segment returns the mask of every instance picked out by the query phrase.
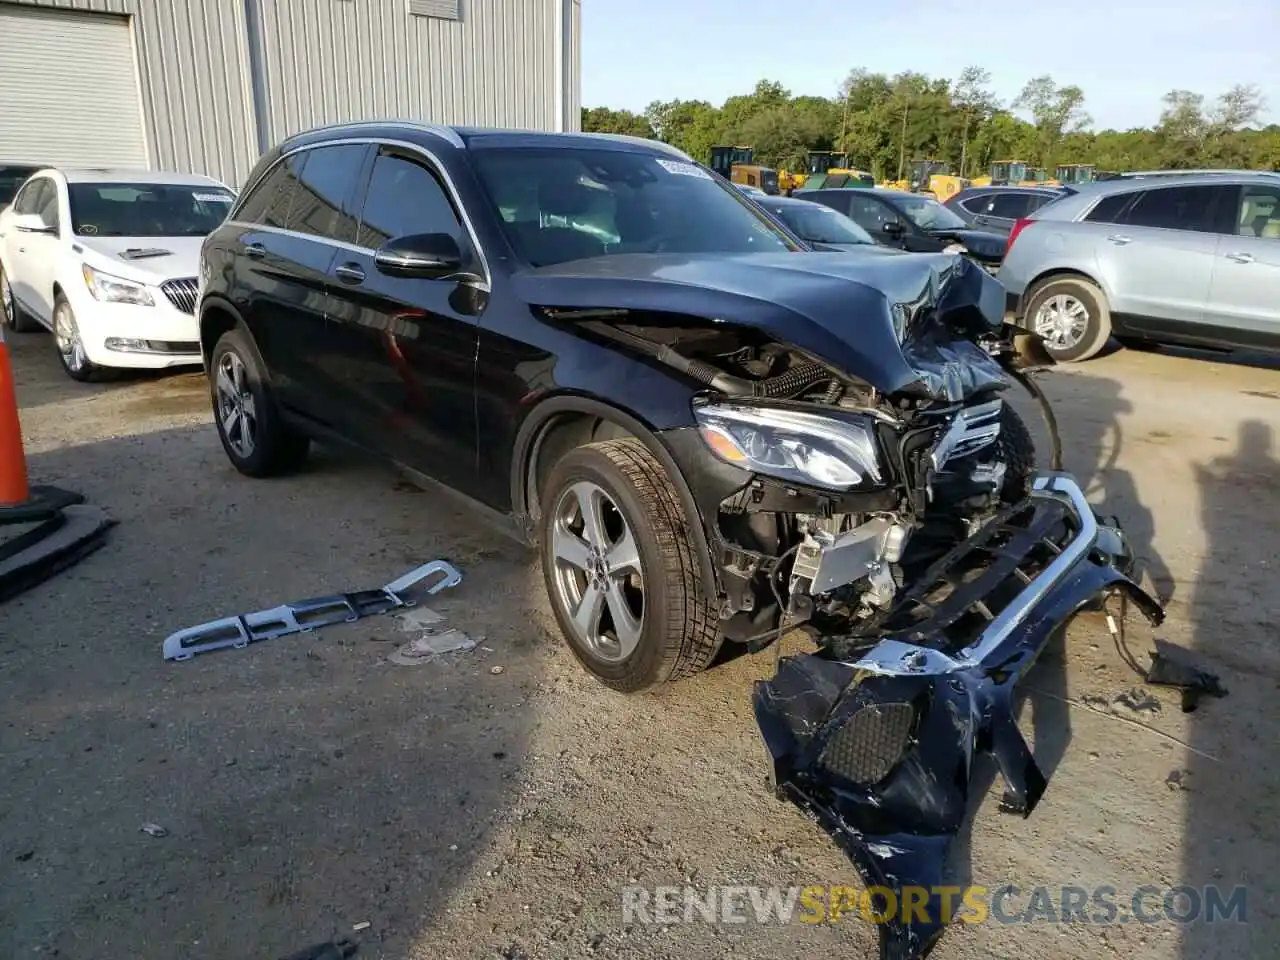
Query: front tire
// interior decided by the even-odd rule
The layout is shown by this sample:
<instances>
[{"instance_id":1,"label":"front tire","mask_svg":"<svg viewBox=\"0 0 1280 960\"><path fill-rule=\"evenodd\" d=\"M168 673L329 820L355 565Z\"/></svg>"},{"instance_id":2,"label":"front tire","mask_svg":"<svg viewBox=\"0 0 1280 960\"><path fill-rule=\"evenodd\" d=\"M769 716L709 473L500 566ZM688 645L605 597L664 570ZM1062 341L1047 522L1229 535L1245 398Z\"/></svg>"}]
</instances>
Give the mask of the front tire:
<instances>
[{"instance_id":1,"label":"front tire","mask_svg":"<svg viewBox=\"0 0 1280 960\"><path fill-rule=\"evenodd\" d=\"M310 443L309 438L293 429L283 420L257 353L245 332L237 328L224 333L216 343L210 361L210 387L216 427L225 452L235 468L245 475L257 478L279 475L297 470L307 458Z\"/></svg>"},{"instance_id":2,"label":"front tire","mask_svg":"<svg viewBox=\"0 0 1280 960\"><path fill-rule=\"evenodd\" d=\"M540 544L545 581L555 616L577 659L591 674L613 690L631 693L694 675L710 665L723 642L714 611L703 595L699 564L688 533L689 523L662 465L639 439L628 438L594 443L571 450L553 467L543 496Z\"/></svg>"},{"instance_id":3,"label":"front tire","mask_svg":"<svg viewBox=\"0 0 1280 960\"><path fill-rule=\"evenodd\" d=\"M1070 276L1049 279L1035 287L1028 299L1026 315L1028 327L1042 337L1045 349L1055 361L1064 363L1079 362L1092 358L1105 346L1112 332L1110 312L1105 295L1099 287L1083 277Z\"/></svg>"},{"instance_id":4,"label":"front tire","mask_svg":"<svg viewBox=\"0 0 1280 960\"><path fill-rule=\"evenodd\" d=\"M54 341L60 363L68 376L77 382L86 383L99 379L106 371L88 359L74 313L64 294L58 293L55 298L53 314L53 327Z\"/></svg>"},{"instance_id":5,"label":"front tire","mask_svg":"<svg viewBox=\"0 0 1280 960\"><path fill-rule=\"evenodd\" d=\"M0 317L8 329L18 333L33 332L41 328L36 321L25 314L13 294L11 283L2 265L0 265Z\"/></svg>"}]
</instances>

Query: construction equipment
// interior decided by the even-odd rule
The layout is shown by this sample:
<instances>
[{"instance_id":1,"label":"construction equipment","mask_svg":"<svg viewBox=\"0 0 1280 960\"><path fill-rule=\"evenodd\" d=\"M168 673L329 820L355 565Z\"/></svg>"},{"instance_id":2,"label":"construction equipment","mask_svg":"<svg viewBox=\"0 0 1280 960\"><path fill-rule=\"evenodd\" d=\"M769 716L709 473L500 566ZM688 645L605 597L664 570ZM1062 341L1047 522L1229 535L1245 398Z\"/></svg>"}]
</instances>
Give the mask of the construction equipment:
<instances>
[{"instance_id":1,"label":"construction equipment","mask_svg":"<svg viewBox=\"0 0 1280 960\"><path fill-rule=\"evenodd\" d=\"M935 159L917 159L911 161L908 179L905 183L905 188L908 192L931 194L942 203L970 185L970 181L953 174L948 165ZM893 189L904 189L903 181L883 184Z\"/></svg>"},{"instance_id":2,"label":"construction equipment","mask_svg":"<svg viewBox=\"0 0 1280 960\"><path fill-rule=\"evenodd\" d=\"M972 186L999 186L1020 185L1027 177L1027 165L1026 161L1010 160L1004 160L991 162L988 176L973 179Z\"/></svg>"},{"instance_id":3,"label":"construction equipment","mask_svg":"<svg viewBox=\"0 0 1280 960\"><path fill-rule=\"evenodd\" d=\"M871 172L850 167L848 154L825 151L810 151L807 156L808 174L804 181L804 189L860 188L873 187L877 184Z\"/></svg>"},{"instance_id":4,"label":"construction equipment","mask_svg":"<svg viewBox=\"0 0 1280 960\"><path fill-rule=\"evenodd\" d=\"M778 171L773 168L753 163L753 148L746 146L712 146L711 151L711 168L732 182L756 187L771 195L777 195L780 191Z\"/></svg>"},{"instance_id":5,"label":"construction equipment","mask_svg":"<svg viewBox=\"0 0 1280 960\"><path fill-rule=\"evenodd\" d=\"M1064 185L1080 185L1095 182L1097 172L1095 165L1075 164L1058 165L1056 172L1057 183Z\"/></svg>"}]
</instances>

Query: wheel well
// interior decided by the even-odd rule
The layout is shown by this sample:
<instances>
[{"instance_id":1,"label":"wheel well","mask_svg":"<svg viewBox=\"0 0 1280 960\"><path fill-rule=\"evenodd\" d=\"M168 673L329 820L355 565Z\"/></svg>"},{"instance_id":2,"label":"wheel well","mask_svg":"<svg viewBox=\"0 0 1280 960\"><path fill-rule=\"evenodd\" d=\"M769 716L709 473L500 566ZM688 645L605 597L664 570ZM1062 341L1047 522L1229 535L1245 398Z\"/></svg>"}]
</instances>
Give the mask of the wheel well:
<instances>
[{"instance_id":1,"label":"wheel well","mask_svg":"<svg viewBox=\"0 0 1280 960\"><path fill-rule=\"evenodd\" d=\"M1023 309L1038 287L1053 280L1074 277L1088 282L1105 293L1100 283L1093 277L1083 271L1067 268L1048 270L1037 276L1026 286L1023 301Z\"/></svg>"},{"instance_id":2,"label":"wheel well","mask_svg":"<svg viewBox=\"0 0 1280 960\"><path fill-rule=\"evenodd\" d=\"M540 515L541 493L548 477L555 464L573 449L595 442L632 437L633 433L620 423L598 414L574 411L557 414L551 417L540 429L529 449L529 453L525 467L524 503L516 505L534 522Z\"/></svg>"},{"instance_id":3,"label":"wheel well","mask_svg":"<svg viewBox=\"0 0 1280 960\"><path fill-rule=\"evenodd\" d=\"M200 333L201 351L206 364L210 361L212 352L218 340L223 334L237 326L238 322L237 318L228 311L217 306L210 305L201 313Z\"/></svg>"}]
</instances>

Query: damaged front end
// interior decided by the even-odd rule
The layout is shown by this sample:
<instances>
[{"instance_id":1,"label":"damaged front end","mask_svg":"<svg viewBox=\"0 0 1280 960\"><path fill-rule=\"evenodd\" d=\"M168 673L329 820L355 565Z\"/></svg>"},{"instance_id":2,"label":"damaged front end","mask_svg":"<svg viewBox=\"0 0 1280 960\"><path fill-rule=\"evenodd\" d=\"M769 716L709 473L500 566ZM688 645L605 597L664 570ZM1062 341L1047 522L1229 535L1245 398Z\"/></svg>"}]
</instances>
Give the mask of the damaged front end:
<instances>
[{"instance_id":1,"label":"damaged front end","mask_svg":"<svg viewBox=\"0 0 1280 960\"><path fill-rule=\"evenodd\" d=\"M771 760L777 793L814 817L853 861L870 890L877 892L882 959L907 960L927 955L957 907L944 899L946 859L966 813L976 757L986 752L997 762L1006 786L1001 810L1029 816L1047 783L1015 721L1014 688L1049 640L1078 610L1111 591L1124 591L1154 624L1163 619L1160 605L1127 576L1131 557L1120 530L1097 519L1076 482L1064 473L1037 475L1028 498L1003 510L976 533L940 558L876 620L847 635L824 637L818 653L784 657L773 679L756 683L753 707Z\"/></svg>"}]
</instances>

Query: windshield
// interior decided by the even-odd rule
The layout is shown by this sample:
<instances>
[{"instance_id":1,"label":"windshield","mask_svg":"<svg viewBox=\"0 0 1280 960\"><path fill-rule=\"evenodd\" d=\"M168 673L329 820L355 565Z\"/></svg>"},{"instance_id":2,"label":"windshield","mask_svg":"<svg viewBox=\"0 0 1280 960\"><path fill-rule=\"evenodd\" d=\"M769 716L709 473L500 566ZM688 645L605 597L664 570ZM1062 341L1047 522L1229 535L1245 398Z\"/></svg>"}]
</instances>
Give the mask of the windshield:
<instances>
[{"instance_id":1,"label":"windshield","mask_svg":"<svg viewBox=\"0 0 1280 960\"><path fill-rule=\"evenodd\" d=\"M71 218L75 234L83 236L169 237L174 236L206 236L222 223L234 199L232 192L218 186L129 183L73 183L68 186Z\"/></svg>"},{"instance_id":2,"label":"windshield","mask_svg":"<svg viewBox=\"0 0 1280 960\"><path fill-rule=\"evenodd\" d=\"M806 241L833 244L874 244L874 240L863 228L847 217L834 210L819 204L800 201L796 203L780 204L773 210L793 232Z\"/></svg>"},{"instance_id":3,"label":"windshield","mask_svg":"<svg viewBox=\"0 0 1280 960\"><path fill-rule=\"evenodd\" d=\"M935 200L925 197L904 195L896 200L896 204L902 212L920 228L926 231L944 229L961 229L967 226L963 220Z\"/></svg>"},{"instance_id":4,"label":"windshield","mask_svg":"<svg viewBox=\"0 0 1280 960\"><path fill-rule=\"evenodd\" d=\"M643 153L605 149L541 148L489 148L475 151L478 172L508 239L519 256L534 267L606 255L636 253L740 253L788 251L797 247L734 187L723 185L695 163Z\"/></svg>"}]
</instances>

